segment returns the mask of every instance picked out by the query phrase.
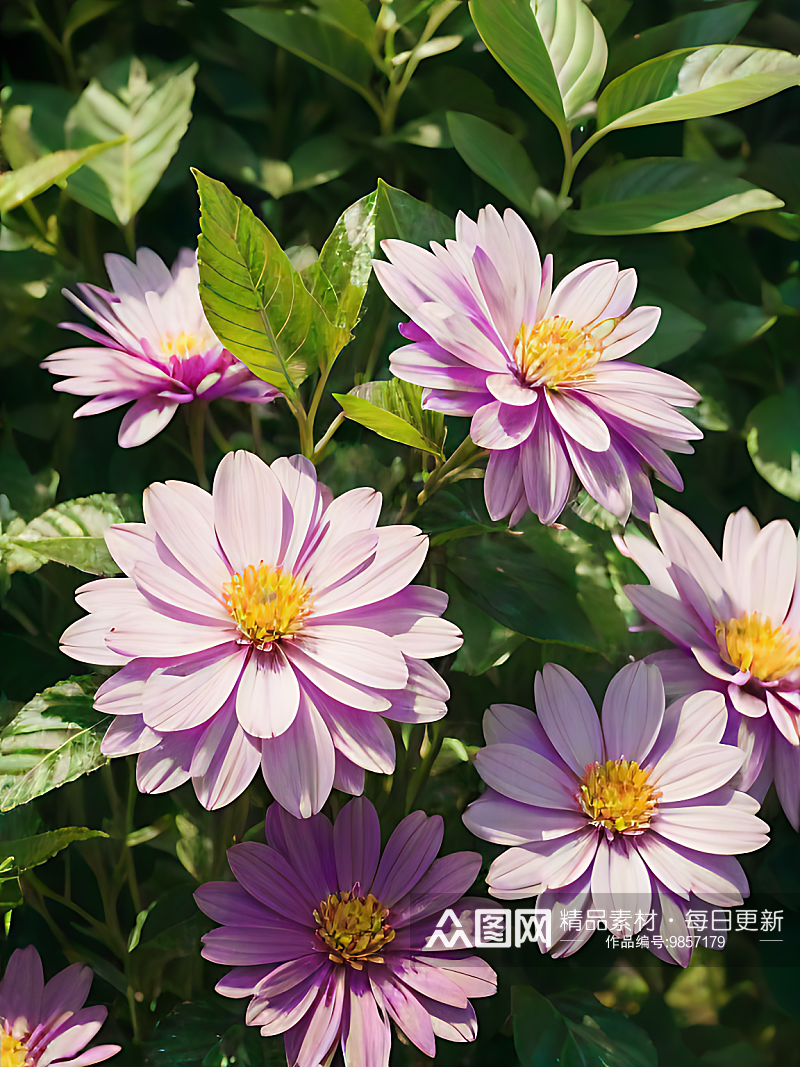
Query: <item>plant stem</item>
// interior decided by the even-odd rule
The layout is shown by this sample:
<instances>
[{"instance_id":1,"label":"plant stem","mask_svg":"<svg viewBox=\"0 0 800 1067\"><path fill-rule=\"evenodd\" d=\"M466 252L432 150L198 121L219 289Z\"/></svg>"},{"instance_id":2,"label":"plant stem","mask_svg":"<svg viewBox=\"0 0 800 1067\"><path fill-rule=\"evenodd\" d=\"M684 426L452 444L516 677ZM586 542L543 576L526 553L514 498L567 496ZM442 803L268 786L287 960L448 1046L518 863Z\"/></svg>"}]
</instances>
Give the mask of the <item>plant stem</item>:
<instances>
[{"instance_id":1,"label":"plant stem","mask_svg":"<svg viewBox=\"0 0 800 1067\"><path fill-rule=\"evenodd\" d=\"M127 838L135 828L135 809L138 792L136 780L136 759L128 756L129 785L125 816L125 840L123 844L125 855L129 890L134 909L137 916L142 909L142 904L135 867L133 851L127 843Z\"/></svg>"},{"instance_id":2,"label":"plant stem","mask_svg":"<svg viewBox=\"0 0 800 1067\"><path fill-rule=\"evenodd\" d=\"M313 434L313 427L309 433L309 423L308 416L302 403L298 398L293 399L286 395L284 396L297 422L300 441L300 449L302 454L308 458L312 458L314 449Z\"/></svg>"},{"instance_id":3,"label":"plant stem","mask_svg":"<svg viewBox=\"0 0 800 1067\"><path fill-rule=\"evenodd\" d=\"M436 492L441 488L457 474L461 473L474 459L483 454L485 450L476 445L468 436L444 463L430 474L423 489L417 497L417 502L420 507Z\"/></svg>"},{"instance_id":4,"label":"plant stem","mask_svg":"<svg viewBox=\"0 0 800 1067\"><path fill-rule=\"evenodd\" d=\"M261 426L261 421L258 412L258 405L252 404L250 406L251 429L253 440L255 453L261 458L263 458L263 438Z\"/></svg>"},{"instance_id":5,"label":"plant stem","mask_svg":"<svg viewBox=\"0 0 800 1067\"><path fill-rule=\"evenodd\" d=\"M206 426L213 441L224 455L228 452L232 450L227 440L222 433L211 412L210 406L206 406L205 417Z\"/></svg>"},{"instance_id":6,"label":"plant stem","mask_svg":"<svg viewBox=\"0 0 800 1067\"><path fill-rule=\"evenodd\" d=\"M208 491L209 483L205 468L204 443L205 411L207 406L207 402L196 400L189 405L187 415L191 453L192 459L200 487Z\"/></svg>"},{"instance_id":7,"label":"plant stem","mask_svg":"<svg viewBox=\"0 0 800 1067\"><path fill-rule=\"evenodd\" d=\"M573 155L571 145L568 152L565 144L565 165L561 188L559 192L560 197L568 195L575 173L579 164L591 148L608 132L605 128L597 131L585 141Z\"/></svg>"},{"instance_id":8,"label":"plant stem","mask_svg":"<svg viewBox=\"0 0 800 1067\"><path fill-rule=\"evenodd\" d=\"M135 217L132 217L125 225L123 229L123 234L125 239L129 254L133 259L136 254Z\"/></svg>"},{"instance_id":9,"label":"plant stem","mask_svg":"<svg viewBox=\"0 0 800 1067\"><path fill-rule=\"evenodd\" d=\"M431 724L431 730L430 747L419 765L414 771L409 782L406 795L406 803L405 812L408 814L429 777L434 762L441 748L445 734L444 725L440 720Z\"/></svg>"},{"instance_id":10,"label":"plant stem","mask_svg":"<svg viewBox=\"0 0 800 1067\"><path fill-rule=\"evenodd\" d=\"M382 347L389 321L389 302L384 298L384 303L383 310L374 334L372 343L363 375L361 381L366 382L371 381L373 376L379 355Z\"/></svg>"},{"instance_id":11,"label":"plant stem","mask_svg":"<svg viewBox=\"0 0 800 1067\"><path fill-rule=\"evenodd\" d=\"M323 451L334 435L345 420L345 415L343 411L334 418L323 436L316 444L314 450L314 455L316 456Z\"/></svg>"},{"instance_id":12,"label":"plant stem","mask_svg":"<svg viewBox=\"0 0 800 1067\"><path fill-rule=\"evenodd\" d=\"M398 105L422 57L419 53L423 45L429 41L443 21L455 10L459 7L459 0L442 0L432 11L424 29L405 64L402 76L396 80L390 75L390 84L380 118L382 135L387 136L393 132Z\"/></svg>"}]
</instances>

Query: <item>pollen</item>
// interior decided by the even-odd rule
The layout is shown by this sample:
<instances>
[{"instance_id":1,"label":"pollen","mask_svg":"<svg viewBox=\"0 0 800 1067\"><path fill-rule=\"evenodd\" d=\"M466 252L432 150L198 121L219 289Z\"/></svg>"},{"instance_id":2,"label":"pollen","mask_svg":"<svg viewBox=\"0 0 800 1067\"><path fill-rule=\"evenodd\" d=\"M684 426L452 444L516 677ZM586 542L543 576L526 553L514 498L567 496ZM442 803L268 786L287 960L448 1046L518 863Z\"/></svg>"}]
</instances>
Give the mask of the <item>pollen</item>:
<instances>
[{"instance_id":1,"label":"pollen","mask_svg":"<svg viewBox=\"0 0 800 1067\"><path fill-rule=\"evenodd\" d=\"M581 782L580 790L576 795L583 810L595 826L626 835L637 835L648 829L650 821L657 808L657 801L661 794L648 782L649 770L641 768L637 762L622 759L588 764Z\"/></svg>"},{"instance_id":2,"label":"pollen","mask_svg":"<svg viewBox=\"0 0 800 1067\"><path fill-rule=\"evenodd\" d=\"M7 1032L2 1032L0 1035L0 1063L1 1067L25 1067L29 1055L27 1047L20 1041Z\"/></svg>"},{"instance_id":3,"label":"pollen","mask_svg":"<svg viewBox=\"0 0 800 1067\"><path fill-rule=\"evenodd\" d=\"M750 671L755 678L765 682L776 681L800 666L800 636L784 625L774 626L769 619L756 612L743 615L726 623L718 622L716 628L718 645L723 656L742 671Z\"/></svg>"},{"instance_id":4,"label":"pollen","mask_svg":"<svg viewBox=\"0 0 800 1067\"><path fill-rule=\"evenodd\" d=\"M161 336L161 354L168 357L175 356L179 359L185 359L205 351L214 346L215 339L206 329L199 334L182 331L176 335L168 331Z\"/></svg>"},{"instance_id":5,"label":"pollen","mask_svg":"<svg viewBox=\"0 0 800 1067\"><path fill-rule=\"evenodd\" d=\"M514 342L512 352L519 376L523 383L532 386L543 386L554 389L588 380L594 367L601 358L604 339L616 323L616 319L600 324L590 331L561 316L541 320L529 329L525 323L521 325Z\"/></svg>"},{"instance_id":6,"label":"pollen","mask_svg":"<svg viewBox=\"0 0 800 1067\"><path fill-rule=\"evenodd\" d=\"M352 890L330 895L320 903L319 908L313 914L318 926L316 935L328 950L328 957L332 962L348 965L356 970L362 970L365 963L383 963L382 950L395 938L395 931L385 921L390 911L370 893L365 898L359 895L360 886L357 882Z\"/></svg>"},{"instance_id":7,"label":"pollen","mask_svg":"<svg viewBox=\"0 0 800 1067\"><path fill-rule=\"evenodd\" d=\"M262 562L258 567L250 565L241 574L236 572L222 588L225 606L240 631L242 643L250 643L260 650L268 649L276 640L293 637L303 626L313 608L312 589L301 580L282 568L267 565Z\"/></svg>"}]
</instances>

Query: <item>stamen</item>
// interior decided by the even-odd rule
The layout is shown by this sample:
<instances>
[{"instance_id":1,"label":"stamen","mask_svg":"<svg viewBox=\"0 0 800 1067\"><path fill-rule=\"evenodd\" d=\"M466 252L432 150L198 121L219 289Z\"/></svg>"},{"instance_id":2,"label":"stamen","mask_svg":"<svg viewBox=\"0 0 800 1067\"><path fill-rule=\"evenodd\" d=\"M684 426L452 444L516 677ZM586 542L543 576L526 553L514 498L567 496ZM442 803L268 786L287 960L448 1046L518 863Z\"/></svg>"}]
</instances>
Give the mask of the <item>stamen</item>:
<instances>
[{"instance_id":1,"label":"stamen","mask_svg":"<svg viewBox=\"0 0 800 1067\"><path fill-rule=\"evenodd\" d=\"M161 336L160 350L163 356L176 356L181 360L208 350L215 344L215 339L208 330L203 330L198 334L182 331L177 335L167 332Z\"/></svg>"},{"instance_id":2,"label":"stamen","mask_svg":"<svg viewBox=\"0 0 800 1067\"><path fill-rule=\"evenodd\" d=\"M25 1044L15 1038L10 1034L4 1031L0 1033L0 1064L3 1067L24 1067L28 1059L29 1052Z\"/></svg>"},{"instance_id":3,"label":"stamen","mask_svg":"<svg viewBox=\"0 0 800 1067\"><path fill-rule=\"evenodd\" d=\"M529 329L523 321L515 339L512 352L521 380L531 386L545 386L552 389L585 381L591 377L591 371L602 355L603 340L611 331L618 320L608 320L597 325L590 331L561 316L541 320Z\"/></svg>"},{"instance_id":4,"label":"stamen","mask_svg":"<svg viewBox=\"0 0 800 1067\"><path fill-rule=\"evenodd\" d=\"M639 766L637 762L624 760L608 760L603 764L597 762L587 765L577 797L584 811L594 825L626 835L637 835L648 829L650 820L657 809L657 800L661 795L648 781L650 771Z\"/></svg>"},{"instance_id":5,"label":"stamen","mask_svg":"<svg viewBox=\"0 0 800 1067\"><path fill-rule=\"evenodd\" d=\"M742 671L749 671L756 678L762 681L776 681L800 666L800 635L782 625L774 626L769 618L755 612L730 620L726 623L718 622L716 628L718 646L723 658Z\"/></svg>"},{"instance_id":6,"label":"stamen","mask_svg":"<svg viewBox=\"0 0 800 1067\"><path fill-rule=\"evenodd\" d=\"M240 632L244 643L251 643L261 650L268 649L275 640L293 637L302 627L313 608L312 591L303 581L280 567L272 567L261 562L259 567L249 566L240 574L235 572L230 582L223 585L224 603Z\"/></svg>"},{"instance_id":7,"label":"stamen","mask_svg":"<svg viewBox=\"0 0 800 1067\"><path fill-rule=\"evenodd\" d=\"M390 912L371 893L365 898L359 895L360 887L356 882L352 890L330 895L320 903L319 908L313 914L318 926L316 935L329 950L328 957L332 962L349 965L356 970L362 970L365 963L383 963L382 949L395 938L395 931L384 921Z\"/></svg>"}]
</instances>

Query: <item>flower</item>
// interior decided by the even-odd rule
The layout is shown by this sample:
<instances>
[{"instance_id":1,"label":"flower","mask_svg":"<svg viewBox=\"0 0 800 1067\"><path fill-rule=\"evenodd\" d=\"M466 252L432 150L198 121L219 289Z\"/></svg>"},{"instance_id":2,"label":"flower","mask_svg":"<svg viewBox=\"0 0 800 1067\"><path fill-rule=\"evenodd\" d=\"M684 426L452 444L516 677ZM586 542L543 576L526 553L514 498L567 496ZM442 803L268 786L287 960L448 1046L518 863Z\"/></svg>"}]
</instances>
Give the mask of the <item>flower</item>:
<instances>
[{"instance_id":1,"label":"flower","mask_svg":"<svg viewBox=\"0 0 800 1067\"><path fill-rule=\"evenodd\" d=\"M464 812L464 822L473 833L492 842L512 846L492 863L487 879L492 895L508 900L539 895L537 907L551 909L554 956L570 955L590 938L595 924L588 911L601 912L613 934L628 938L646 929L664 939L651 949L663 959L687 965L692 950L686 911L737 906L748 893L746 877L734 854L756 850L767 843L767 824L755 816L760 804L728 784L744 760L743 751L720 743L727 719L721 694L704 690L665 707L664 687L658 668L642 661L626 665L612 680L605 695L601 723L585 687L565 668L548 663L535 679L536 714L514 705L494 705L486 714L483 728L488 745L477 753L476 767L489 789Z\"/></svg>"},{"instance_id":2,"label":"flower","mask_svg":"<svg viewBox=\"0 0 800 1067\"><path fill-rule=\"evenodd\" d=\"M411 343L391 354L391 369L397 377L424 387L423 406L446 414L470 416L472 441L490 452L485 481L486 506L493 520L510 514L513 526L529 507L545 525L553 523L569 500L574 474L592 497L624 523L631 511L645 519L655 506L647 474L652 467L659 479L681 490L681 476L663 449L692 452L686 442L703 434L674 408L695 405L700 398L695 390L669 374L621 360L651 337L661 316L658 307L631 308L637 283L636 272L607 259L586 263L567 275L552 293L552 256L541 264L535 239L518 215L508 208L502 218L491 205L481 211L476 224L460 212L456 224L457 240L431 246L434 254L398 239L381 242L390 263L374 262L375 273L389 296L412 321L399 329Z\"/></svg>"},{"instance_id":3,"label":"flower","mask_svg":"<svg viewBox=\"0 0 800 1067\"><path fill-rule=\"evenodd\" d=\"M2 1050L2 1067L84 1067L110 1058L120 1051L120 1045L101 1045L80 1052L99 1031L107 1016L107 1009L103 1006L83 1007L93 979L92 969L78 962L66 968L45 984L40 956L33 946L14 950L0 984L0 1043Z\"/></svg>"},{"instance_id":4,"label":"flower","mask_svg":"<svg viewBox=\"0 0 800 1067\"><path fill-rule=\"evenodd\" d=\"M800 829L800 583L798 579L799 543L789 522L779 518L763 528L745 507L727 517L721 560L703 534L685 515L661 501L651 523L659 548L643 537L628 535L617 542L647 575L651 586L629 585L624 589L637 610L680 648L650 657L660 666L670 692L681 694L712 688L724 692L729 710L729 736L749 754L738 784L762 799L773 777L784 810L795 829Z\"/></svg>"},{"instance_id":5,"label":"flower","mask_svg":"<svg viewBox=\"0 0 800 1067\"><path fill-rule=\"evenodd\" d=\"M355 489L334 500L306 458L278 458L270 467L247 451L226 454L217 471L212 495L193 485L176 481L152 484L144 495L146 522L114 525L104 535L111 553L127 577L100 579L77 590L77 601L91 613L68 628L61 639L64 652L85 662L123 666L96 693L96 708L117 716L104 737L103 752L110 756L138 753L138 787L144 792L165 792L192 778L197 797L209 809L227 804L245 789L261 765L272 796L296 815L306 817L320 810L333 787L360 794L366 769L390 774L394 766L394 739L382 716L404 722L428 722L445 715L448 686L424 660L453 652L463 643L459 629L439 617L448 603L445 592L410 584L425 559L429 541L415 526L376 527L382 496L370 488Z\"/></svg>"},{"instance_id":6,"label":"flower","mask_svg":"<svg viewBox=\"0 0 800 1067\"><path fill-rule=\"evenodd\" d=\"M182 249L170 271L160 257L148 248L139 248L135 265L122 255L107 254L104 260L113 291L86 284L79 285L83 301L65 289L63 294L106 332L73 323L60 324L104 346L72 348L53 353L40 366L67 379L54 384L55 390L94 398L75 411L74 417L97 414L135 401L122 420L118 441L125 449L146 443L167 426L179 405L196 400L208 401L222 397L249 403L266 404L280 395L279 391L258 378L220 343L209 326L198 293L199 275L195 250Z\"/></svg>"},{"instance_id":7,"label":"flower","mask_svg":"<svg viewBox=\"0 0 800 1067\"><path fill-rule=\"evenodd\" d=\"M266 823L267 845L247 841L229 848L228 857L236 882L207 883L195 892L195 900L206 915L223 925L204 936L204 958L234 967L215 987L227 997L252 997L245 1018L265 1036L284 1034L289 1067L315 1067L328 1062L340 1042L347 1067L387 1067L391 1044L390 1019L426 1056L435 1056L435 1036L454 1041L472 1041L478 1026L469 998L494 994L497 975L484 961L464 951L426 948L441 913L456 904L475 879L482 861L476 852L459 852L436 860L443 836L443 819L416 810L398 824L381 855L379 818L371 802L361 797L343 807L334 826L321 814L300 823L275 804L268 809Z\"/></svg>"}]
</instances>

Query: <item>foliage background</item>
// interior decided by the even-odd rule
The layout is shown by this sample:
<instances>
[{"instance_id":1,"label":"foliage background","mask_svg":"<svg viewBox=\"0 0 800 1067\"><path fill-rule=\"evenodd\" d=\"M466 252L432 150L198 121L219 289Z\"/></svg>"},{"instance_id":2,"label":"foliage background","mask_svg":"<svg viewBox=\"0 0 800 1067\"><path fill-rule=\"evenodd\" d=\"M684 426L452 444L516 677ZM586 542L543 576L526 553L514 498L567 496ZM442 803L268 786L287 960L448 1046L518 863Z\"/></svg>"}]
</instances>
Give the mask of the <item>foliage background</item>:
<instances>
[{"instance_id":1,"label":"foliage background","mask_svg":"<svg viewBox=\"0 0 800 1067\"><path fill-rule=\"evenodd\" d=\"M377 230L423 243L457 214L523 201L543 252L554 252L558 277L587 259L612 257L640 273L638 301L663 305L665 320L640 357L694 384L704 396L695 416L707 433L694 457L678 456L686 491L659 494L690 515L718 546L726 514L745 504L764 523L780 515L800 522L800 217L800 91L796 88L725 116L614 132L579 167L572 195L579 204L582 182L599 167L648 156L682 157L711 168L720 184L738 176L781 197L786 207L687 232L592 236L570 232L553 207L564 163L557 131L485 49L465 4L454 3L439 33L450 45L421 62L393 115L379 119L359 92L244 25L256 11L282 12L283 5L227 10L213 0L14 0L4 7L3 169L26 162L20 154L83 147L101 135L67 140L65 116L89 83L123 94L134 62L132 86L170 83L174 95L160 117L159 149L138 163L129 185L110 206L83 171L5 216L0 242L2 612L0 728L0 784L0 903L8 919L0 957L31 941L41 949L48 977L68 960L85 959L98 973L91 997L111 1007L105 1040L122 1042L121 1064L279 1064L283 1044L244 1030L242 1006L212 993L221 969L199 959L199 937L207 926L190 899L197 882L226 875L224 850L234 838L262 836L267 793L261 782L225 811L203 812L188 786L163 797L140 797L127 761L101 766L91 696L97 676L59 686L78 666L58 652L58 637L78 614L71 595L85 576L54 561L112 520L140 515L142 489L154 479L196 479L182 417L146 446L123 452L116 444L119 412L72 421L78 398L56 393L39 360L70 342L56 324L77 317L60 292L77 281L105 282L101 255L148 245L169 262L198 235L198 198L190 166L225 182L263 219L299 267L320 249L342 211L384 182L429 206L383 191ZM383 522L414 521L432 535L423 581L446 588L466 645L441 666L453 694L443 729L398 734L399 768L391 783L368 782L388 831L412 803L446 817L445 850L480 848L488 865L495 851L467 834L458 817L479 787L468 756L481 742L481 712L493 701L532 705L532 675L552 659L577 672L596 698L622 663L658 647L652 635L627 632L634 618L620 588L636 574L612 543L613 520L580 498L554 531L528 518L517 536L488 521L479 479L459 480L417 509L426 461L421 453L346 421L322 456L319 475L337 493L367 483L384 492ZM501 976L499 995L477 1005L481 1029L475 1046L439 1044L440 1064L578 1064L629 1067L695 1063L729 1067L800 1064L800 972L797 965L800 845L770 793L764 807L774 838L765 852L745 857L754 907L786 908L784 943L775 946L734 934L723 954L699 951L685 973L640 950L614 955L599 938L569 961L551 961L532 950L493 955ZM610 41L609 76L674 46L731 41L800 52L800 5L795 0L725 3L683 0L592 0ZM399 315L372 282L354 336L333 369L318 417L318 437L341 410L332 395L387 375ZM255 415L244 405L218 402L205 445L209 474L226 448L245 447L269 460L298 451L297 426L282 401ZM499 191L469 168L469 135L454 148L447 111L489 121L528 153L508 155ZM50 506L91 497L38 520L49 552L25 557L10 538ZM402 21L397 50L424 31L432 4L394 0ZM317 0L309 16L347 76L356 69L323 16L332 5ZM422 1063L421 1053L395 1041L393 1064ZM466 419L447 425L448 454L466 433ZM31 107L28 131L7 121L14 107ZM442 437L443 425L413 415L425 435ZM101 574L109 562L101 554L80 564Z\"/></svg>"}]
</instances>

